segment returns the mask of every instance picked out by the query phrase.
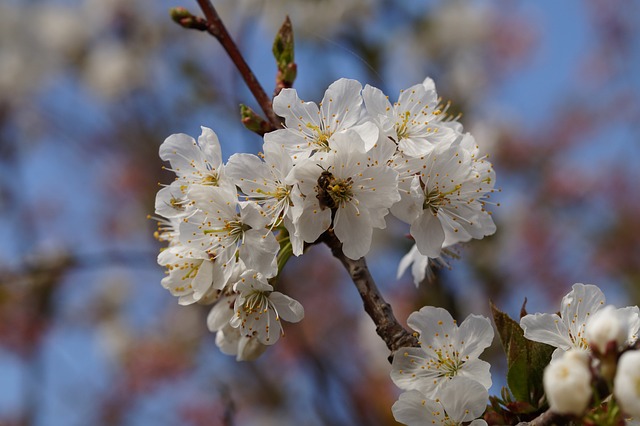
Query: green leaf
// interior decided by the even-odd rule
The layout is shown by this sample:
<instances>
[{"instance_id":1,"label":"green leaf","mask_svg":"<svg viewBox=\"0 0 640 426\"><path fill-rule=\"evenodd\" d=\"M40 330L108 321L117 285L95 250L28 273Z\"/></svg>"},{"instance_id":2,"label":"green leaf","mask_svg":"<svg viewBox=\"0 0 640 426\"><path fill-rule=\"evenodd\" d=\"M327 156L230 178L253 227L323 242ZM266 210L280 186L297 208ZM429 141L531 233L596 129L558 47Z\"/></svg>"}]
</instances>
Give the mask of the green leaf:
<instances>
[{"instance_id":1,"label":"green leaf","mask_svg":"<svg viewBox=\"0 0 640 426\"><path fill-rule=\"evenodd\" d=\"M544 369L550 361L554 347L542 343L530 341L524 337L524 333L519 324L491 303L492 315L507 357L507 383L511 392L517 401L528 403L518 405L520 412L530 412L539 409L539 403L544 393L542 378Z\"/></svg>"}]
</instances>

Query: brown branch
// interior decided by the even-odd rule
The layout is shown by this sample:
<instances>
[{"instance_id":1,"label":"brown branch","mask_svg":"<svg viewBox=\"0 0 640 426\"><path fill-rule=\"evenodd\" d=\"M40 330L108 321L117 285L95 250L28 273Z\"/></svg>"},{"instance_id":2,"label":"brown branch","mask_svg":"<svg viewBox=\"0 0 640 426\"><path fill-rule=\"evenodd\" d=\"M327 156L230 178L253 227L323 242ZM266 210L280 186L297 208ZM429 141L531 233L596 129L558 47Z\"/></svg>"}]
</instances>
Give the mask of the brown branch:
<instances>
[{"instance_id":1,"label":"brown branch","mask_svg":"<svg viewBox=\"0 0 640 426\"><path fill-rule=\"evenodd\" d=\"M547 410L534 419L528 422L521 422L516 425L519 426L543 426L564 425L569 424L568 418L566 416L560 415L551 411L552 410Z\"/></svg>"},{"instance_id":2,"label":"brown branch","mask_svg":"<svg viewBox=\"0 0 640 426\"><path fill-rule=\"evenodd\" d=\"M266 93L260 84L239 50L235 42L231 37L210 0L196 0L205 15L207 23L206 30L218 40L225 50L232 61L236 66L250 90L266 116L268 121L274 130L282 127L281 121L273 110L271 100ZM194 29L202 29L195 25Z\"/></svg>"},{"instance_id":3,"label":"brown branch","mask_svg":"<svg viewBox=\"0 0 640 426\"><path fill-rule=\"evenodd\" d=\"M390 360L396 351L403 347L419 346L416 338L400 325L394 315L390 305L380 293L368 268L364 257L354 261L343 254L342 244L331 230L327 230L320 238L331 250L332 254L341 262L348 272L362 299L365 311L372 319L376 325L376 332L384 341L391 352Z\"/></svg>"}]
</instances>

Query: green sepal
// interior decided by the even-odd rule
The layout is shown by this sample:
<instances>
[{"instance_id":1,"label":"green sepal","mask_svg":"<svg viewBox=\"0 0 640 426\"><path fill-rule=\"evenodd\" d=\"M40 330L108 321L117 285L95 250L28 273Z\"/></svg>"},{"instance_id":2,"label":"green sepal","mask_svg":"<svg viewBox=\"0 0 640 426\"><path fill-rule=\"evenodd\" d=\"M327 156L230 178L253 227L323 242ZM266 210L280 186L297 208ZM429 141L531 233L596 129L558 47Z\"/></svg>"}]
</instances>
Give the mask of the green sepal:
<instances>
[{"instance_id":1,"label":"green sepal","mask_svg":"<svg viewBox=\"0 0 640 426\"><path fill-rule=\"evenodd\" d=\"M544 393L542 378L545 367L549 364L553 350L552 346L526 339L523 331L519 324L491 303L492 315L507 357L507 383L512 394L518 403L509 407L516 413L529 413L539 410Z\"/></svg>"},{"instance_id":2,"label":"green sepal","mask_svg":"<svg viewBox=\"0 0 640 426\"><path fill-rule=\"evenodd\" d=\"M278 274L279 276L287 262L293 254L293 250L291 240L290 242L289 234L286 228L282 227L278 231L277 239L280 245L280 248L277 256Z\"/></svg>"},{"instance_id":3,"label":"green sepal","mask_svg":"<svg viewBox=\"0 0 640 426\"><path fill-rule=\"evenodd\" d=\"M249 130L254 132L262 136L271 130L270 124L249 107L243 104L240 104L240 108L241 120L242 124Z\"/></svg>"}]
</instances>

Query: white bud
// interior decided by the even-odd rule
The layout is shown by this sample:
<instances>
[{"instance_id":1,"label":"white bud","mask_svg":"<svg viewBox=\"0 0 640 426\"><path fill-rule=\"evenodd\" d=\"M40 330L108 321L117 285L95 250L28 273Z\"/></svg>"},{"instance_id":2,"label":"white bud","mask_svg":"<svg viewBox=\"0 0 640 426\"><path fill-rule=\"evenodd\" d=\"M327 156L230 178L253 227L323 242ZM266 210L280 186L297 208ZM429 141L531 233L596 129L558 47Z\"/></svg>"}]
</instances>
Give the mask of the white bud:
<instances>
[{"instance_id":1,"label":"white bud","mask_svg":"<svg viewBox=\"0 0 640 426\"><path fill-rule=\"evenodd\" d=\"M543 378L543 382L546 396L552 411L559 414L566 414L579 415L583 414L586 409L592 394L591 381L592 377L589 367L589 358L587 353L575 349L571 349L565 353L562 357L552 361L545 369Z\"/></svg>"},{"instance_id":2,"label":"white bud","mask_svg":"<svg viewBox=\"0 0 640 426\"><path fill-rule=\"evenodd\" d=\"M634 417L640 417L640 350L634 350L623 353L618 362L618 366L614 381L614 394L616 399L625 413Z\"/></svg>"},{"instance_id":3,"label":"white bud","mask_svg":"<svg viewBox=\"0 0 640 426\"><path fill-rule=\"evenodd\" d=\"M613 342L616 349L623 345L627 339L628 331L627 321L622 318L617 309L610 305L608 305L594 314L593 318L588 322L585 332L587 340L591 347L601 354L605 354L609 345Z\"/></svg>"}]
</instances>

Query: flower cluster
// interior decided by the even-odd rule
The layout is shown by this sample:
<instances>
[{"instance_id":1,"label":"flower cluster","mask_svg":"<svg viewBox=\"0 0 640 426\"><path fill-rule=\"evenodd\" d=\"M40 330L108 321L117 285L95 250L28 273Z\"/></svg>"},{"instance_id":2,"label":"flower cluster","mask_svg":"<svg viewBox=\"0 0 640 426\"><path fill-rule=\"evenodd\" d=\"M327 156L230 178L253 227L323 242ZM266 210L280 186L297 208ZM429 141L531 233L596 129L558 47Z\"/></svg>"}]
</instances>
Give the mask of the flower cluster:
<instances>
[{"instance_id":1,"label":"flower cluster","mask_svg":"<svg viewBox=\"0 0 640 426\"><path fill-rule=\"evenodd\" d=\"M340 79L329 86L320 105L301 100L294 89L284 89L273 101L274 111L284 119L284 127L264 135L263 152L259 155L235 154L224 164L217 135L205 127L197 141L184 134L171 135L160 147L160 156L176 175L175 181L158 192L155 205L156 214L161 216L158 238L169 243L158 257L158 262L168 270L162 283L182 304L201 303L214 304L208 323L222 351L238 355L238 360L259 356L265 345L274 344L282 333L281 319L295 323L303 317L302 305L274 289L278 272L290 254L302 255L306 243L315 243L324 232L332 231L341 243L344 255L355 260L369 253L374 228L385 228L388 213L409 224L416 245L412 252L423 258L438 258L451 245L492 234L495 228L490 212L484 208L494 188L495 177L491 164L482 156L472 136L455 120L448 116L438 97L432 80L428 79L401 92L398 101L392 104L380 90L353 80Z\"/></svg>"},{"instance_id":2,"label":"flower cluster","mask_svg":"<svg viewBox=\"0 0 640 426\"><path fill-rule=\"evenodd\" d=\"M402 348L394 355L391 377L395 384L405 391L392 408L396 420L410 426L416 425L435 424L457 425L473 420L472 425L487 425L483 420L474 420L484 412L488 396L488 390L492 383L488 363L477 358L491 344L494 334L491 324L487 318L471 314L459 326L446 309L431 307L425 307L409 316L408 324L419 336L420 348Z\"/></svg>"},{"instance_id":3,"label":"flower cluster","mask_svg":"<svg viewBox=\"0 0 640 426\"><path fill-rule=\"evenodd\" d=\"M559 414L583 417L595 391L602 392L597 383L605 383L626 415L640 418L640 353L636 347L640 323L639 308L635 306L617 309L610 305L605 306L605 298L599 287L577 283L573 285L572 291L562 299L560 314L545 314L525 315L520 321L526 338L551 345L557 348L544 373L544 388L551 410Z\"/></svg>"}]
</instances>

